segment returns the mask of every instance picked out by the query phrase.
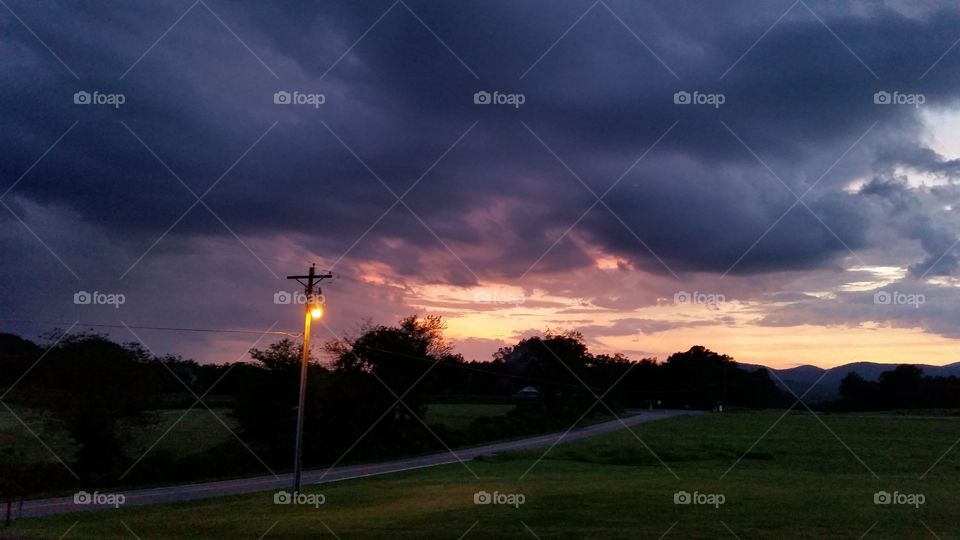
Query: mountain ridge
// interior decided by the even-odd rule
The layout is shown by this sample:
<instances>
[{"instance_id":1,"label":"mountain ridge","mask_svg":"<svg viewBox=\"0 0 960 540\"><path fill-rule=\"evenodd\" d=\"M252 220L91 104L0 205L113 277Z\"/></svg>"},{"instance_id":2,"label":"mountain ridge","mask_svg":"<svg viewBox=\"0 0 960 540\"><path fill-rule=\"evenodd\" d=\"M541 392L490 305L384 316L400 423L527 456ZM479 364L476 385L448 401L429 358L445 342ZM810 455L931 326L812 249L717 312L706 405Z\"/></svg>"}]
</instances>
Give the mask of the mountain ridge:
<instances>
[{"instance_id":1,"label":"mountain ridge","mask_svg":"<svg viewBox=\"0 0 960 540\"><path fill-rule=\"evenodd\" d=\"M749 370L764 368L774 373L772 377L779 387L786 388L810 403L834 399L839 396L840 381L851 373L857 373L867 381L877 381L881 373L895 369L899 364L868 362L853 362L828 368L806 364L789 368L774 368L757 364L738 363L742 367ZM924 376L960 376L960 361L941 366L922 364L910 364L922 369Z\"/></svg>"}]
</instances>

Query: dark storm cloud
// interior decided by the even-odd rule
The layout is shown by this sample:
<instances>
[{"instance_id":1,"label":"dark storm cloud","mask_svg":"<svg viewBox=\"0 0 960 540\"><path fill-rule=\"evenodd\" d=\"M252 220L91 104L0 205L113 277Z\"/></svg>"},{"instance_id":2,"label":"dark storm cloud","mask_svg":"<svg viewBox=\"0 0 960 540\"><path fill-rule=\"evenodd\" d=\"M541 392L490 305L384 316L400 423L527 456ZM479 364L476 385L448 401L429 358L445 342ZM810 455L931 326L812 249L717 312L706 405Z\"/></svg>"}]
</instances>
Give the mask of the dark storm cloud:
<instances>
[{"instance_id":1,"label":"dark storm cloud","mask_svg":"<svg viewBox=\"0 0 960 540\"><path fill-rule=\"evenodd\" d=\"M954 184L922 190L910 188L905 177L894 175L882 175L874 178L862 187L860 192L874 203L886 217L885 224L902 236L916 241L926 254L924 259L909 266L911 276L921 279L928 276L952 276L960 263L953 249L957 244L956 228L957 222L953 206L960 202L960 192Z\"/></svg>"},{"instance_id":2,"label":"dark storm cloud","mask_svg":"<svg viewBox=\"0 0 960 540\"><path fill-rule=\"evenodd\" d=\"M790 3L550 3L411 3L242 3L192 3L9 4L79 76L76 80L31 34L11 18L1 43L13 60L4 66L1 176L11 185L75 120L78 124L4 200L19 212L25 203L67 210L123 248L117 268L126 268L196 201L151 150L198 195L212 189L200 204L155 249L180 250L197 238L233 237L222 221L243 238L295 237L315 251L342 254L396 201L380 180L410 205L399 204L350 251L351 258L384 262L401 274L465 286L485 277L520 277L596 200L584 184L605 198L533 270L534 275L590 265L583 241L624 257L648 271L758 273L834 266L838 257L877 246L875 230L885 217L866 193L840 190L850 181L902 163L951 175L957 166L926 148L917 108L873 104L878 90L925 93L927 106L954 107L960 94L954 85L960 54L950 54L924 73L955 39L960 17L955 9L905 14L883 4L846 8L810 1L820 20L799 3L761 40L755 43ZM920 240L933 258L953 240L948 228L916 215L903 219L906 235ZM124 93L128 100L120 109L73 105L72 94L82 89ZM276 106L271 99L277 90L325 93L321 107ZM473 105L477 90L525 93L522 108ZM721 108L674 105L673 94L679 90L725 94ZM191 11L166 36L162 34L193 4ZM557 39L590 7L590 12L557 43ZM949 258L939 264L951 272L955 262ZM550 153L563 159L578 179Z\"/></svg>"}]
</instances>

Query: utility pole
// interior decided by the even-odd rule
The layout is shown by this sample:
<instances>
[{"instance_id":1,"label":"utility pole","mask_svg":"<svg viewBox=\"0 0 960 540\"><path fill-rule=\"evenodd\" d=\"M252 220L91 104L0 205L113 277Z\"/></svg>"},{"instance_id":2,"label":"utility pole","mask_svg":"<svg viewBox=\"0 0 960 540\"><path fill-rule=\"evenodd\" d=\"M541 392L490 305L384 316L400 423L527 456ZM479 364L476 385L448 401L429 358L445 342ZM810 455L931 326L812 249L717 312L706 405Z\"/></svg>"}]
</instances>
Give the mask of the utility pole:
<instances>
[{"instance_id":1,"label":"utility pole","mask_svg":"<svg viewBox=\"0 0 960 540\"><path fill-rule=\"evenodd\" d=\"M307 276L287 276L287 279L293 279L305 287L306 302L305 311L303 342L300 377L295 443L294 468L294 477L293 490L294 494L300 492L302 472L302 450L305 398L307 382L311 328L311 318L321 317L323 309L315 295L321 293L319 283L324 279L333 278L332 274L315 274L315 264L312 263Z\"/></svg>"}]
</instances>

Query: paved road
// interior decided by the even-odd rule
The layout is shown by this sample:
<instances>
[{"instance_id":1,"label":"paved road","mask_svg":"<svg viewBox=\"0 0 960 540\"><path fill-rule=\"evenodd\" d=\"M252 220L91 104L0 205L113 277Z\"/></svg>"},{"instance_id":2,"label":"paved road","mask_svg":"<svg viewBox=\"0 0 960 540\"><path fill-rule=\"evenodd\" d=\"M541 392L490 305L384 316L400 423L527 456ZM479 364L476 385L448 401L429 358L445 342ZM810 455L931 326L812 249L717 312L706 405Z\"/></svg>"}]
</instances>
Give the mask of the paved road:
<instances>
[{"instance_id":1,"label":"paved road","mask_svg":"<svg viewBox=\"0 0 960 540\"><path fill-rule=\"evenodd\" d=\"M386 474L471 460L482 455L490 455L511 451L544 448L622 429L624 424L630 426L680 415L697 414L693 411L658 410L638 412L622 418L623 422L615 420L591 425L565 433L559 432L517 440L455 450L455 456L450 451L378 463L342 466L329 469L310 470L303 473L303 485L318 484ZM292 483L292 474L283 474L278 477L268 476L124 491L120 492L125 497L124 506L156 504L187 501L264 491L288 489ZM14 507L14 515L20 517L37 517L77 511L110 509L115 507L107 505L75 504L73 496L25 501L20 508Z\"/></svg>"}]
</instances>

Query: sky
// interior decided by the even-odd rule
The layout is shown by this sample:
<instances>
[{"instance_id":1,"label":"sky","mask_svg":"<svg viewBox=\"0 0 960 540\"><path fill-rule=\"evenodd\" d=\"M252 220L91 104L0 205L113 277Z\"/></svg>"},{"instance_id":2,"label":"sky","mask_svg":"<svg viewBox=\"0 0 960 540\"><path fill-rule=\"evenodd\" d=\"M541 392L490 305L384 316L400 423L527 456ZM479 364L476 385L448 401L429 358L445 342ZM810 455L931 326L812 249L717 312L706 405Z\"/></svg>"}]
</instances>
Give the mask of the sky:
<instances>
[{"instance_id":1,"label":"sky","mask_svg":"<svg viewBox=\"0 0 960 540\"><path fill-rule=\"evenodd\" d=\"M409 314L442 314L457 350L468 359L488 360L498 348L547 329L581 331L593 351L660 358L698 343L744 362L782 367L863 361L943 364L960 361L960 190L960 8L953 2L692 1L284 2L202 0L73 2L2 0L0 43L0 149L0 329L34 338L57 327L77 332L94 324L117 339L207 362L246 360L248 350L301 330L303 308L282 301L299 286L285 276L305 273L311 263L335 276L323 283L327 312L314 326L315 341L356 334L365 324L390 324ZM233 333L152 330L144 327L241 330Z\"/></svg>"}]
</instances>

